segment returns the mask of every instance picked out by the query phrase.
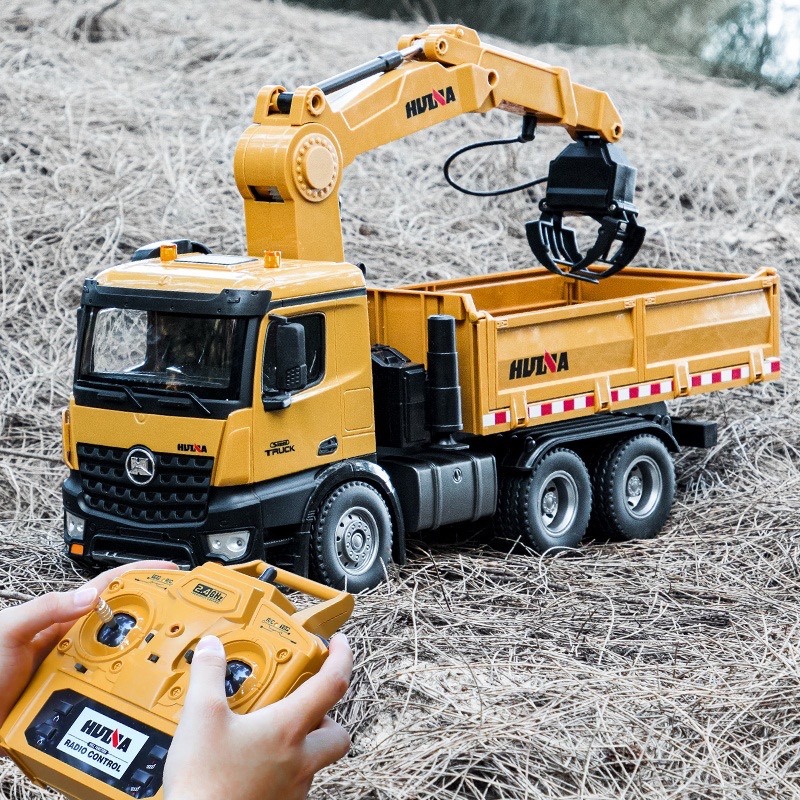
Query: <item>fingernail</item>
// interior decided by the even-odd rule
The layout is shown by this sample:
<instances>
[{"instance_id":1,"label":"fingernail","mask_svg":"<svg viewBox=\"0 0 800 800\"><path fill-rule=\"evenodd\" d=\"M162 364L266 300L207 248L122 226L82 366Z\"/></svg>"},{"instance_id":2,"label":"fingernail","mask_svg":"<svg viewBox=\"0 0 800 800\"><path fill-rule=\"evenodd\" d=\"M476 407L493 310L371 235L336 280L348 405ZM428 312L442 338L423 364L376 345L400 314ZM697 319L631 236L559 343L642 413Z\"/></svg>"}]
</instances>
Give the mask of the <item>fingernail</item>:
<instances>
[{"instance_id":1,"label":"fingernail","mask_svg":"<svg viewBox=\"0 0 800 800\"><path fill-rule=\"evenodd\" d=\"M73 592L73 601L75 606L81 608L85 608L95 601L98 595L97 589L92 587L83 587Z\"/></svg>"},{"instance_id":2,"label":"fingernail","mask_svg":"<svg viewBox=\"0 0 800 800\"><path fill-rule=\"evenodd\" d=\"M343 640L345 644L349 645L349 641L347 636L344 632L340 631L335 634L337 638L339 638Z\"/></svg>"},{"instance_id":3,"label":"fingernail","mask_svg":"<svg viewBox=\"0 0 800 800\"><path fill-rule=\"evenodd\" d=\"M224 649L219 639L215 636L204 636L199 642L195 649L195 655L206 651L220 655L224 654Z\"/></svg>"}]
</instances>

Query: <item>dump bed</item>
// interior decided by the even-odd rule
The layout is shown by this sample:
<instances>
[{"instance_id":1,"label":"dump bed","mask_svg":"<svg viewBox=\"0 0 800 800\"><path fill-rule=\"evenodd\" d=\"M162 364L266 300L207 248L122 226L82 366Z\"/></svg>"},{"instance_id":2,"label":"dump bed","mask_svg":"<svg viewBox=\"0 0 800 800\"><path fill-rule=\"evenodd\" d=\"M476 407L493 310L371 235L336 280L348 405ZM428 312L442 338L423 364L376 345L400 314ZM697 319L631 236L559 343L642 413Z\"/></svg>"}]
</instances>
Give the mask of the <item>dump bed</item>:
<instances>
[{"instance_id":1,"label":"dump bed","mask_svg":"<svg viewBox=\"0 0 800 800\"><path fill-rule=\"evenodd\" d=\"M427 319L431 314L449 314L455 318L464 428L469 433L484 434L581 416L778 378L780 374L778 310L778 277L774 269L763 268L753 275L631 268L596 285L562 278L541 268L369 291L371 342L390 345L415 362L426 363Z\"/></svg>"}]
</instances>

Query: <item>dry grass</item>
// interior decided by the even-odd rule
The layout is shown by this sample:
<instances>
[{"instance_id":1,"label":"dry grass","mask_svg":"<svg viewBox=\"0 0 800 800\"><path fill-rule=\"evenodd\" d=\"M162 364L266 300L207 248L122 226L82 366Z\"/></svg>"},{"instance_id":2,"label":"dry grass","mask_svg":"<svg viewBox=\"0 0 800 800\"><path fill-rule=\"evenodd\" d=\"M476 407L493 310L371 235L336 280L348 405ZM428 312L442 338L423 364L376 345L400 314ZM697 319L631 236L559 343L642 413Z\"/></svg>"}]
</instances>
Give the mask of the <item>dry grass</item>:
<instances>
[{"instance_id":1,"label":"dry grass","mask_svg":"<svg viewBox=\"0 0 800 800\"><path fill-rule=\"evenodd\" d=\"M795 798L800 796L800 503L798 369L800 298L800 142L797 93L779 97L696 77L687 66L626 49L562 50L547 46L537 57L570 67L576 80L611 91L627 122L626 151L640 169L641 218L651 231L640 261L658 266L751 271L763 263L779 267L784 281L784 380L777 385L727 392L683 404L683 410L720 421L720 444L710 452L689 452L678 460L678 503L663 535L650 543L588 546L575 555L543 560L466 543L419 543L391 583L360 599L349 631L358 659L353 688L338 712L353 733L352 755L319 777L314 793L319 798ZM140 243L187 233L219 251L243 249L241 207L232 179L230 157L262 83L282 81L291 86L326 76L393 47L400 27L249 0L156 3L151 0L27 0L3 4L0 17L0 595L5 600L75 583L80 578L60 554L59 408L68 401L75 309L83 278L128 255ZM487 134L511 132L517 122L500 114L462 120L367 155L350 169L342 194L348 257L367 262L374 281L384 283L496 270L532 263L521 229L535 209L522 195L485 202L447 190L437 166L455 145ZM498 182L541 172L566 138L553 131L517 156L510 150L475 164L474 180ZM40 796L6 761L0 768L0 796L22 800Z\"/></svg>"}]
</instances>

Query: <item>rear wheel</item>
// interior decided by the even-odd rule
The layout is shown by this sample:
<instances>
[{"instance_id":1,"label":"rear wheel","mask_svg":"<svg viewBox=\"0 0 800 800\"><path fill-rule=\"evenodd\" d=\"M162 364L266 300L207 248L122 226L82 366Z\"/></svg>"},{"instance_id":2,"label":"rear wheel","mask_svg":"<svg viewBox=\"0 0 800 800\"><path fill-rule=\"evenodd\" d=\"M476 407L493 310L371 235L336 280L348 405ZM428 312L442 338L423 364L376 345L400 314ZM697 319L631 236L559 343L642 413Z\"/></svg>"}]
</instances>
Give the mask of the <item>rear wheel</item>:
<instances>
[{"instance_id":1,"label":"rear wheel","mask_svg":"<svg viewBox=\"0 0 800 800\"><path fill-rule=\"evenodd\" d=\"M597 466L594 476L594 521L599 530L605 535L626 540L651 538L658 534L669 515L674 498L675 482L673 461L664 443L652 434L641 434L620 442L605 453Z\"/></svg>"},{"instance_id":2,"label":"rear wheel","mask_svg":"<svg viewBox=\"0 0 800 800\"><path fill-rule=\"evenodd\" d=\"M362 481L352 481L341 485L330 493L321 505L317 519L311 531L311 557L313 572L327 585L355 592L374 587L384 580L392 549L392 520L385 501L374 487Z\"/></svg>"},{"instance_id":3,"label":"rear wheel","mask_svg":"<svg viewBox=\"0 0 800 800\"><path fill-rule=\"evenodd\" d=\"M567 449L556 449L544 456L534 467L529 476L522 477L506 476L501 483L496 529L506 538L518 538L540 553L577 547L585 534L591 509L591 485L588 471L583 461L575 452Z\"/></svg>"}]
</instances>

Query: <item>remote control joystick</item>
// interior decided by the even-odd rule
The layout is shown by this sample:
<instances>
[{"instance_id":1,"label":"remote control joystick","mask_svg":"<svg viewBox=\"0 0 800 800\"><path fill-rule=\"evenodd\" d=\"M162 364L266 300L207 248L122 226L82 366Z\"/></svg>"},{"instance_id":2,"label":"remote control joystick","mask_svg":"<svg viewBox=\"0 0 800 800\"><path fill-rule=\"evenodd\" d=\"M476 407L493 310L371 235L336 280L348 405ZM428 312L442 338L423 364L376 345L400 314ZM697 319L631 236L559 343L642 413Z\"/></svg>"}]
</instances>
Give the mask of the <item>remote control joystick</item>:
<instances>
[{"instance_id":1,"label":"remote control joystick","mask_svg":"<svg viewBox=\"0 0 800 800\"><path fill-rule=\"evenodd\" d=\"M127 636L130 631L135 628L137 623L134 617L125 613L111 614L111 618L102 625L97 634L97 640L102 644L108 647L115 648L120 646L124 643Z\"/></svg>"},{"instance_id":2,"label":"remote control joystick","mask_svg":"<svg viewBox=\"0 0 800 800\"><path fill-rule=\"evenodd\" d=\"M252 673L252 668L247 664L241 661L236 660L232 660L227 663L225 679L225 684L226 696L230 698L239 691L246 680Z\"/></svg>"}]
</instances>

